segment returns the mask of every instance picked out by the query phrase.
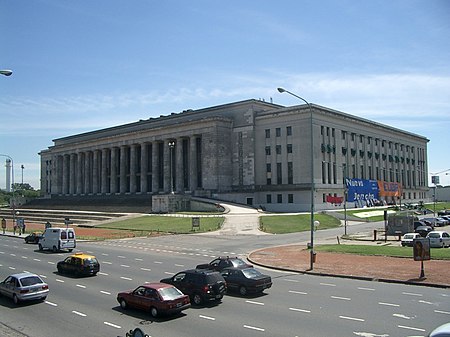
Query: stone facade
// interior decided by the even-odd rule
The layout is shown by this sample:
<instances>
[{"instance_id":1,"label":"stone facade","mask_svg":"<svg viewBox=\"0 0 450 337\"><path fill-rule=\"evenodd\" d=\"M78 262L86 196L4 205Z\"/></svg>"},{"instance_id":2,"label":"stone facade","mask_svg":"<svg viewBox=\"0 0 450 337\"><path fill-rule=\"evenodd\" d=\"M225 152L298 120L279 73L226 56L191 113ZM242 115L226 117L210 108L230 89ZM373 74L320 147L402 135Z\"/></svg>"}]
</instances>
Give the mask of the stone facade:
<instances>
[{"instance_id":1,"label":"stone facade","mask_svg":"<svg viewBox=\"0 0 450 337\"><path fill-rule=\"evenodd\" d=\"M303 105L287 107L255 100L249 100L197 110L191 110L86 133L55 139L54 145L41 152L41 190L46 197L92 195L110 197L117 195L136 194L147 195L174 194L207 197L247 204L275 211L306 211L310 209L311 174L311 157L314 158L315 209L331 208L325 201L325 195L342 195L344 190L344 177L393 181L403 184L403 201L424 200L427 190L427 138L317 105ZM313 132L313 157L311 153L311 128Z\"/></svg>"}]
</instances>

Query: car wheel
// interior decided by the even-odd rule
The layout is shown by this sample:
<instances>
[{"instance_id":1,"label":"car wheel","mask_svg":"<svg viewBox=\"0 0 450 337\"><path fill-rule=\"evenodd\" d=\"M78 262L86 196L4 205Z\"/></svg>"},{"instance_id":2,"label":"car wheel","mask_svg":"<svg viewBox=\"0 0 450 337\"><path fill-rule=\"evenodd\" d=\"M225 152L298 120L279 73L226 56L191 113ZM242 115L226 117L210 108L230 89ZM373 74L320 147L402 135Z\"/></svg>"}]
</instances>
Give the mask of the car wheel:
<instances>
[{"instance_id":1,"label":"car wheel","mask_svg":"<svg viewBox=\"0 0 450 337\"><path fill-rule=\"evenodd\" d=\"M62 267L61 266L57 266L58 273L61 274L63 273Z\"/></svg>"},{"instance_id":2,"label":"car wheel","mask_svg":"<svg viewBox=\"0 0 450 337\"><path fill-rule=\"evenodd\" d=\"M150 308L150 313L153 318L154 316L154 318L158 316L158 312L157 308L153 307Z\"/></svg>"},{"instance_id":3,"label":"car wheel","mask_svg":"<svg viewBox=\"0 0 450 337\"><path fill-rule=\"evenodd\" d=\"M38 246L39 251L42 251L43 249L42 245L40 243Z\"/></svg>"},{"instance_id":4,"label":"car wheel","mask_svg":"<svg viewBox=\"0 0 450 337\"><path fill-rule=\"evenodd\" d=\"M13 300L14 304L18 304L19 303L19 299L18 299L17 295L14 294L13 296Z\"/></svg>"},{"instance_id":5,"label":"car wheel","mask_svg":"<svg viewBox=\"0 0 450 337\"><path fill-rule=\"evenodd\" d=\"M247 288L245 286L241 286L240 285L239 290L240 295L244 296L247 295Z\"/></svg>"},{"instance_id":6,"label":"car wheel","mask_svg":"<svg viewBox=\"0 0 450 337\"><path fill-rule=\"evenodd\" d=\"M128 307L127 303L124 299L120 299L120 300L119 302L122 309L127 309Z\"/></svg>"},{"instance_id":7,"label":"car wheel","mask_svg":"<svg viewBox=\"0 0 450 337\"><path fill-rule=\"evenodd\" d=\"M57 247L55 246L53 246L52 250L55 254L57 251Z\"/></svg>"},{"instance_id":8,"label":"car wheel","mask_svg":"<svg viewBox=\"0 0 450 337\"><path fill-rule=\"evenodd\" d=\"M196 305L200 305L202 302L202 297L198 294L194 294L192 297L192 302Z\"/></svg>"}]
</instances>

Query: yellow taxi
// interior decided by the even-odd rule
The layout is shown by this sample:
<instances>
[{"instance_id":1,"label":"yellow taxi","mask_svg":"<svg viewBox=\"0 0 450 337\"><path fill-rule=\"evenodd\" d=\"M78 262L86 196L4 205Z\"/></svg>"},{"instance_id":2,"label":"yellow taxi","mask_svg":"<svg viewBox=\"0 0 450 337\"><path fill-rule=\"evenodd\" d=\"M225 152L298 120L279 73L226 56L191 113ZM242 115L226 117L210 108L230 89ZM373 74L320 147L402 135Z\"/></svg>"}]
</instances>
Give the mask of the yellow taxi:
<instances>
[{"instance_id":1,"label":"yellow taxi","mask_svg":"<svg viewBox=\"0 0 450 337\"><path fill-rule=\"evenodd\" d=\"M72 274L77 276L86 275L95 275L99 272L100 268L100 264L95 256L80 252L69 256L64 260L57 263L57 269L59 274L65 273Z\"/></svg>"}]
</instances>

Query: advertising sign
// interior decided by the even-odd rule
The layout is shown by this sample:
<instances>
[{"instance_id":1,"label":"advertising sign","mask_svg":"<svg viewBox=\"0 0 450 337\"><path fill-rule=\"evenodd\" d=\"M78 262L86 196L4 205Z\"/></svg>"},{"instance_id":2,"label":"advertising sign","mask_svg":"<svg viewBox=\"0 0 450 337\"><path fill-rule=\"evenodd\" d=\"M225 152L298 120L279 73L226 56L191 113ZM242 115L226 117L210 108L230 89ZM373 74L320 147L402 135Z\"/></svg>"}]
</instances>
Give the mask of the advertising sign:
<instances>
[{"instance_id":1,"label":"advertising sign","mask_svg":"<svg viewBox=\"0 0 450 337\"><path fill-rule=\"evenodd\" d=\"M421 261L430 260L430 242L428 238L418 238L413 240L413 249L414 261Z\"/></svg>"},{"instance_id":2,"label":"advertising sign","mask_svg":"<svg viewBox=\"0 0 450 337\"><path fill-rule=\"evenodd\" d=\"M401 197L402 191L402 186L401 184L396 182L392 182L378 181L379 193L380 196L399 197Z\"/></svg>"},{"instance_id":3,"label":"advertising sign","mask_svg":"<svg viewBox=\"0 0 450 337\"><path fill-rule=\"evenodd\" d=\"M353 178L353 179L346 178L346 184L348 192L347 201L350 202L358 202L365 201L366 203L370 203L374 200L378 200L379 193L378 192L378 185L376 180L366 180Z\"/></svg>"}]
</instances>

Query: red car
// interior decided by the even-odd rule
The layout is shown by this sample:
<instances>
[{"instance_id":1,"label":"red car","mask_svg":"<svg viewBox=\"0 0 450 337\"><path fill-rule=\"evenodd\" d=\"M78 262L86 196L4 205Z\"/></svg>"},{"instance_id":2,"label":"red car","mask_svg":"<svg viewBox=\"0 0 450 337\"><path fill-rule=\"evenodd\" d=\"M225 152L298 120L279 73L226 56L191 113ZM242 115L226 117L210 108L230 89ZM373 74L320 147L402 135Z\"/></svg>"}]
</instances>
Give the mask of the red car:
<instances>
[{"instance_id":1,"label":"red car","mask_svg":"<svg viewBox=\"0 0 450 337\"><path fill-rule=\"evenodd\" d=\"M185 295L178 289L175 286L163 283L146 283L135 289L118 293L117 299L122 309L133 308L149 311L152 316L156 317L161 314L174 314L179 313L191 306L189 296Z\"/></svg>"}]
</instances>

